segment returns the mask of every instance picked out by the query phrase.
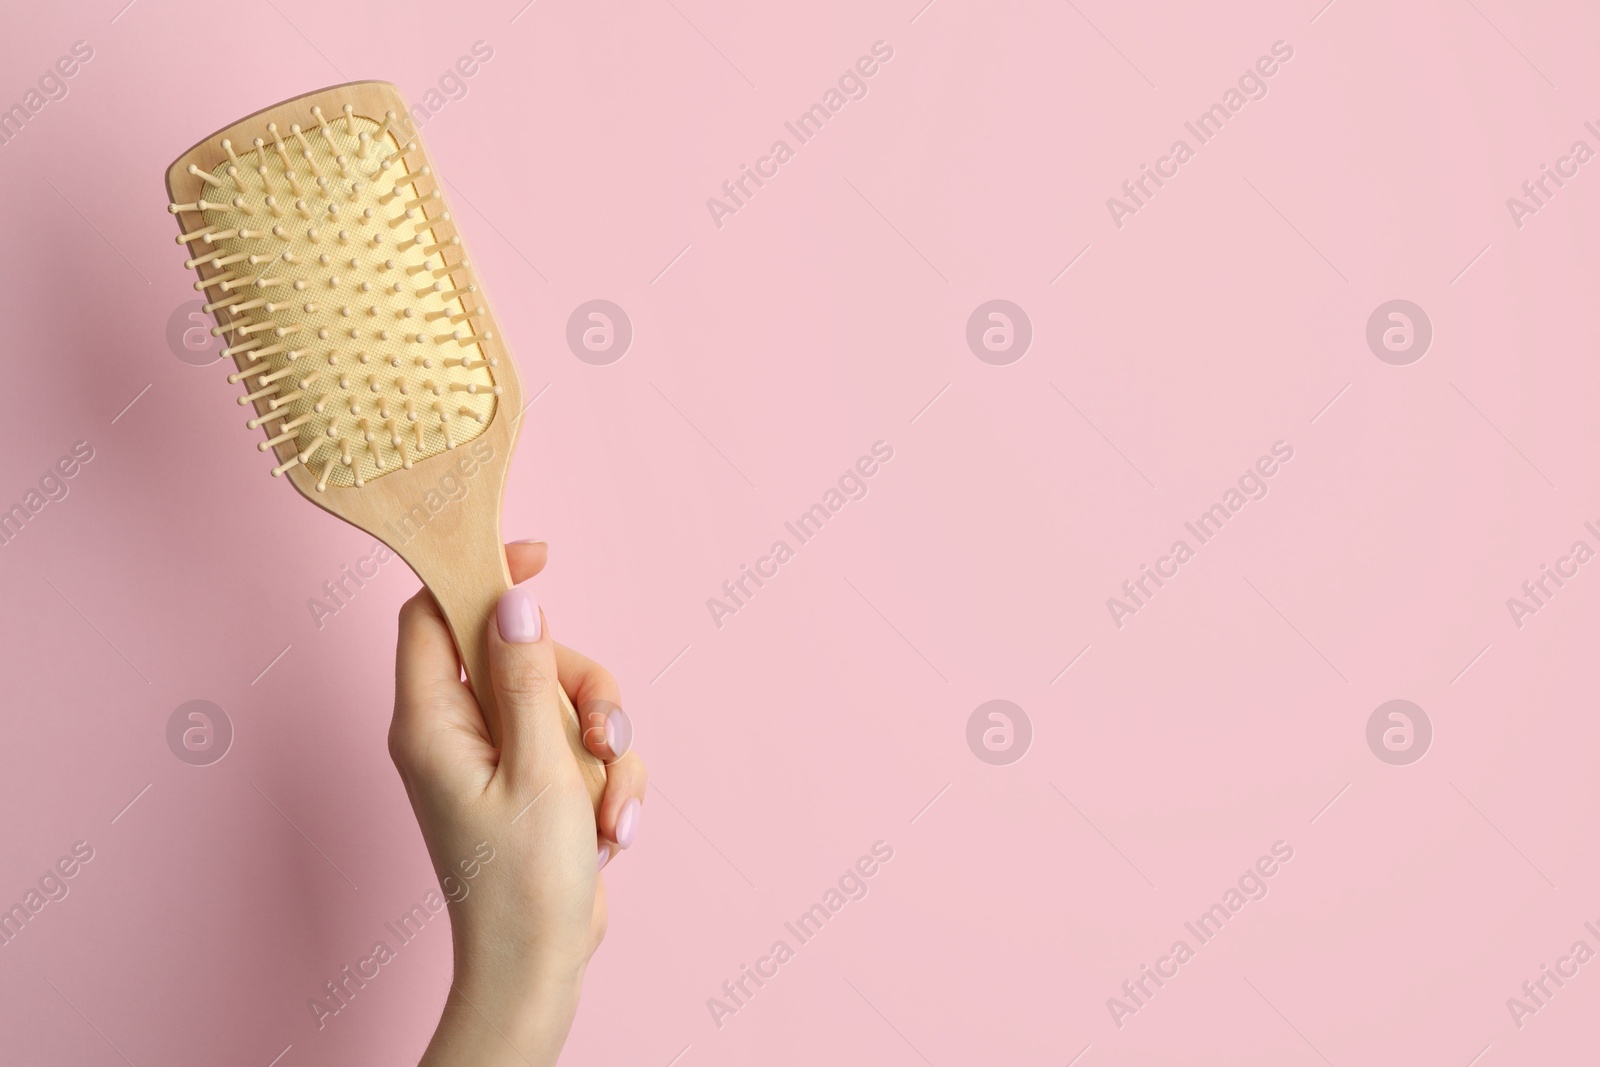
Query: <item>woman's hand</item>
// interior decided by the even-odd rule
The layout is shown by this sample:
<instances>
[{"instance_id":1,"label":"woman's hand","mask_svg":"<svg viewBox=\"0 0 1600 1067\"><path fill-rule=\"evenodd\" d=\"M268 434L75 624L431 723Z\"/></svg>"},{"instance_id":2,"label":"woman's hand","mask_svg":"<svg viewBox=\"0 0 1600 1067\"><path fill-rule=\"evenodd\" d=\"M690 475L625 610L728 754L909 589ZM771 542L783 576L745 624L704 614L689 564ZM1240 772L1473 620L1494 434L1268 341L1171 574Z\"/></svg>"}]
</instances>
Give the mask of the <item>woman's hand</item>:
<instances>
[{"instance_id":1,"label":"woman's hand","mask_svg":"<svg viewBox=\"0 0 1600 1067\"><path fill-rule=\"evenodd\" d=\"M396 705L388 743L450 906L455 974L443 1016L422 1065L553 1064L571 1026L586 965L606 931L606 899L597 871L634 841L647 780L642 761L628 750L633 735L613 677L594 661L554 643L528 582L546 563L547 547L537 542L506 545L508 565L517 585L506 593L489 625L490 663L505 734L499 751L490 744L480 708L462 678L455 646L432 595L424 588L400 612L396 673ZM564 686L581 717L585 747L608 764L606 790L596 813L564 733L558 685Z\"/></svg>"}]
</instances>

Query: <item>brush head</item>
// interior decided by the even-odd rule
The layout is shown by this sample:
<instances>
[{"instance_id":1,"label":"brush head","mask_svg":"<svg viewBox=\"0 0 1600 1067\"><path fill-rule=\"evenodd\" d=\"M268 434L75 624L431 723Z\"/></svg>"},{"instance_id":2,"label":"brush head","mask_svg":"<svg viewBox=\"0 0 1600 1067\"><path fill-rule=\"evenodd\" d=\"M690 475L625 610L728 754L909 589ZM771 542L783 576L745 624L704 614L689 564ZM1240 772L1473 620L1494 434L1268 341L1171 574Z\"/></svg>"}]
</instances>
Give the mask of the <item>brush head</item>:
<instances>
[{"instance_id":1,"label":"brush head","mask_svg":"<svg viewBox=\"0 0 1600 1067\"><path fill-rule=\"evenodd\" d=\"M191 150L168 173L174 213L204 293L238 369L228 380L246 386L237 403L256 407L249 426L267 429L261 451L276 450L275 476L291 472L302 489L358 487L473 441L496 419L510 372L433 170L417 143L395 128L404 104L373 114L371 84L330 90L277 106L235 126Z\"/></svg>"}]
</instances>

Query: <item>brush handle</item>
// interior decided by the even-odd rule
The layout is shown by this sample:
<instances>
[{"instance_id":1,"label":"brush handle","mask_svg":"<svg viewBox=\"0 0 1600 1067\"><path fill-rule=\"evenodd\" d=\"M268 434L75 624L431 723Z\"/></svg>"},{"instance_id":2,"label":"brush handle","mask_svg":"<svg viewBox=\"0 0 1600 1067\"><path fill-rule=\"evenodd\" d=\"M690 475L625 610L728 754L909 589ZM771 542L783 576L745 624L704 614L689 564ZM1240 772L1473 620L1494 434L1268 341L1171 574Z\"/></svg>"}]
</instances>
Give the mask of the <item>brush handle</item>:
<instances>
[{"instance_id":1,"label":"brush handle","mask_svg":"<svg viewBox=\"0 0 1600 1067\"><path fill-rule=\"evenodd\" d=\"M483 712L491 743L499 747L503 723L490 675L487 627L501 596L512 584L498 530L498 500L494 500L494 515L473 517L474 496L485 502L492 494L479 492L454 505L458 513L421 528L414 539L397 548L434 595L453 636L475 696ZM604 764L583 746L580 719L565 689L560 687L564 732L597 810L607 781Z\"/></svg>"}]
</instances>

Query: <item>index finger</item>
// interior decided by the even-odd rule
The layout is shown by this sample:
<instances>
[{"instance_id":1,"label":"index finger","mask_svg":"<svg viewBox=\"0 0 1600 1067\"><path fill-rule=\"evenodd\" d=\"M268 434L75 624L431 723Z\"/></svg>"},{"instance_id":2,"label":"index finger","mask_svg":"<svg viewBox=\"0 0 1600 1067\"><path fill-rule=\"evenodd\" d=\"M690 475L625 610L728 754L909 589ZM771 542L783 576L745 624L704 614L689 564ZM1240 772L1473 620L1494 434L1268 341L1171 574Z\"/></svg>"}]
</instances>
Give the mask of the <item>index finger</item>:
<instances>
[{"instance_id":1,"label":"index finger","mask_svg":"<svg viewBox=\"0 0 1600 1067\"><path fill-rule=\"evenodd\" d=\"M549 544L542 541L531 540L513 542L505 545L505 553L513 584L518 584L540 573L548 561Z\"/></svg>"},{"instance_id":2,"label":"index finger","mask_svg":"<svg viewBox=\"0 0 1600 1067\"><path fill-rule=\"evenodd\" d=\"M425 587L403 605L399 617L395 673L395 706L389 737L390 749L398 764L414 763L432 750L441 730L458 730L487 746L487 730L477 703L460 680L461 668L453 638L432 594Z\"/></svg>"},{"instance_id":3,"label":"index finger","mask_svg":"<svg viewBox=\"0 0 1600 1067\"><path fill-rule=\"evenodd\" d=\"M607 669L583 654L558 643L555 647L558 678L577 711L585 747L597 757L609 763L621 757L630 747L632 740L631 721L620 705L620 689L614 677Z\"/></svg>"}]
</instances>

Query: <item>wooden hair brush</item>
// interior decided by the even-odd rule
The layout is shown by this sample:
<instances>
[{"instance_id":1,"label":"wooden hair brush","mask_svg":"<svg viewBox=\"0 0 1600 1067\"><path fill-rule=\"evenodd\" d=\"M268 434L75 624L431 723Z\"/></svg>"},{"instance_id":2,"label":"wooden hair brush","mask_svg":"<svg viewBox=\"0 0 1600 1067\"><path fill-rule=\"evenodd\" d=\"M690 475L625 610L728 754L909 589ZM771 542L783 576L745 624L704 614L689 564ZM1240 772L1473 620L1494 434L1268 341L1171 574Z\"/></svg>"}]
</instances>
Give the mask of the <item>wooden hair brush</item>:
<instances>
[{"instance_id":1,"label":"wooden hair brush","mask_svg":"<svg viewBox=\"0 0 1600 1067\"><path fill-rule=\"evenodd\" d=\"M267 431L259 449L275 453L274 476L285 476L308 500L386 543L411 566L442 608L495 745L502 730L488 668L486 625L510 579L500 538L500 501L523 407L517 376L426 151L411 130L407 107L394 85L361 81L300 96L256 113L196 144L168 168L167 187L190 260L236 369L228 381L246 385L238 403L255 407L249 426ZM604 766L582 745L577 714L563 691L568 737L597 804L604 785Z\"/></svg>"}]
</instances>

